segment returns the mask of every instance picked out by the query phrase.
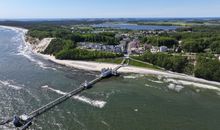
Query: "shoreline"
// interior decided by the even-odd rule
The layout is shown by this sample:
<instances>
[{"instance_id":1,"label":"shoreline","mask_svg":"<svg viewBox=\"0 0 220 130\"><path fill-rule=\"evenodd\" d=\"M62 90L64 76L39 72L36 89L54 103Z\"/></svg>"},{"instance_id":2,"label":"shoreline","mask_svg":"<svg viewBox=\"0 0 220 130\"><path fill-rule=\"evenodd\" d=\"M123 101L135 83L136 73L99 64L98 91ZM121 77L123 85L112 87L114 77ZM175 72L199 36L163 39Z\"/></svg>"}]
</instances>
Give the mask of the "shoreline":
<instances>
[{"instance_id":1,"label":"shoreline","mask_svg":"<svg viewBox=\"0 0 220 130\"><path fill-rule=\"evenodd\" d=\"M26 34L28 31L28 29L18 27L8 26L0 25L0 28L2 28L15 31L18 32L23 32L21 33ZM24 37L25 37L25 36L24 35Z\"/></svg>"},{"instance_id":2,"label":"shoreline","mask_svg":"<svg viewBox=\"0 0 220 130\"><path fill-rule=\"evenodd\" d=\"M31 47L32 52L41 57L45 59L58 64L61 65L74 68L83 70L100 72L102 68L113 68L117 66L117 64L106 63L98 62L83 61L69 60L60 60L55 58L54 56L41 54L36 48L36 45L33 45L26 41L26 33L29 31L26 29L16 27L2 26L0 26L1 27L6 29L10 29L16 31L22 32L22 38L23 38L26 45ZM181 79L189 81L202 83L220 86L220 82L206 80L204 79L198 78L191 76L185 74L167 71L163 71L150 69L132 66L122 67L118 72L121 73L131 73L138 74L151 75L160 76L164 77L169 78ZM40 49L44 48L44 44L47 47L53 38L47 38L47 40L43 40L37 45L40 45Z\"/></svg>"},{"instance_id":3,"label":"shoreline","mask_svg":"<svg viewBox=\"0 0 220 130\"><path fill-rule=\"evenodd\" d=\"M168 78L182 79L183 80L189 81L202 83L215 85L220 86L220 83L218 82L205 80L205 79L198 78L183 74L172 72L155 70L151 69L144 68L132 66L127 66L129 67L124 67L118 70L119 73L125 73L151 75L160 76ZM45 59L61 65L74 68L83 70L100 72L102 68L113 68L117 66L118 66L118 64L104 63L95 62L85 61L66 60L59 60L57 59L53 56L48 55L38 54L39 55Z\"/></svg>"}]
</instances>

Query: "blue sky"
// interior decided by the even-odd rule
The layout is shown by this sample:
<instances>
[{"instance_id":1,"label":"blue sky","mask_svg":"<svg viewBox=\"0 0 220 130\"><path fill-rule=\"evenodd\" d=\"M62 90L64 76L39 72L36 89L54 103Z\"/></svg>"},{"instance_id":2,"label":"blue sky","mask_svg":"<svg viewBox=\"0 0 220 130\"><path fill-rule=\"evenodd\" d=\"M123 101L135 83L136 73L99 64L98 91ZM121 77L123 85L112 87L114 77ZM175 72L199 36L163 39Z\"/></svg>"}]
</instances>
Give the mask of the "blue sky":
<instances>
[{"instance_id":1,"label":"blue sky","mask_svg":"<svg viewBox=\"0 0 220 130\"><path fill-rule=\"evenodd\" d=\"M169 17L220 17L220 0L1 0L0 5L0 19L27 18L118 18L125 17L123 18L132 17L140 18Z\"/></svg>"}]
</instances>

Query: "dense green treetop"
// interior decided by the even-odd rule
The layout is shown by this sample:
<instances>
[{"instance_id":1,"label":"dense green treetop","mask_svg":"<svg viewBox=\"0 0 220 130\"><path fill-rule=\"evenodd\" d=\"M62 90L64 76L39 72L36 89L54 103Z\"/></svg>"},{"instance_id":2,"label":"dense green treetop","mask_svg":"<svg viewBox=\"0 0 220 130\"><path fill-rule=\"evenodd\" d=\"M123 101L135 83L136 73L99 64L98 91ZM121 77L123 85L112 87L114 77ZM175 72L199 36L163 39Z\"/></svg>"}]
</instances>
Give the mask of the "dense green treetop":
<instances>
[{"instance_id":1,"label":"dense green treetop","mask_svg":"<svg viewBox=\"0 0 220 130\"><path fill-rule=\"evenodd\" d=\"M156 36L145 37L142 41L144 43L146 43L151 44L155 46L159 46L164 45L168 47L175 47L177 46L179 41L183 41L179 45L185 52L202 53L210 49L211 53L220 53L220 26L192 26L194 27L187 28L183 28L179 30L176 31L178 32L165 32Z\"/></svg>"},{"instance_id":2,"label":"dense green treetop","mask_svg":"<svg viewBox=\"0 0 220 130\"><path fill-rule=\"evenodd\" d=\"M83 49L71 49L67 50L63 50L59 52L55 55L57 59L65 60L63 59L72 60L93 60L101 58L112 58L121 57L124 55L122 54L118 54L109 52L95 51L91 51Z\"/></svg>"},{"instance_id":3,"label":"dense green treetop","mask_svg":"<svg viewBox=\"0 0 220 130\"><path fill-rule=\"evenodd\" d=\"M197 63L195 69L195 76L197 77L206 79L210 80L219 81L220 83L220 64L219 60L205 57L198 57L197 59Z\"/></svg>"},{"instance_id":4,"label":"dense green treetop","mask_svg":"<svg viewBox=\"0 0 220 130\"><path fill-rule=\"evenodd\" d=\"M119 44L119 40L115 38L115 33L108 32L100 33L91 33L83 34L76 32L78 33L73 32L70 28L62 27L50 26L52 27L45 26L41 26L43 27L36 27L29 30L28 35L35 38L39 38L40 40L47 37L53 37L67 40L71 40L74 42L88 42L101 43L111 45L115 45Z\"/></svg>"},{"instance_id":5,"label":"dense green treetop","mask_svg":"<svg viewBox=\"0 0 220 130\"><path fill-rule=\"evenodd\" d=\"M172 48L172 47L177 45L178 43L178 41L174 38L170 37L158 36L153 36L151 37L146 37L141 41L144 43L153 44L151 45L158 46L166 46L170 48Z\"/></svg>"}]
</instances>

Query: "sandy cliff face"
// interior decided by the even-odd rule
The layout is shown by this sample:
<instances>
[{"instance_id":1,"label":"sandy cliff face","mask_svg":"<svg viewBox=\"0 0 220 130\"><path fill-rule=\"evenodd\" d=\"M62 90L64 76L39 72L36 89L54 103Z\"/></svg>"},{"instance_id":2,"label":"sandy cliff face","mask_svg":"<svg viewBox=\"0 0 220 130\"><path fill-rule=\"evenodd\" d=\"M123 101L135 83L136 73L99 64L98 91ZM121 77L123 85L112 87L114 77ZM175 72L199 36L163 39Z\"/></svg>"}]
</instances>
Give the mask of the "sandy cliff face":
<instances>
[{"instance_id":1,"label":"sandy cliff face","mask_svg":"<svg viewBox=\"0 0 220 130\"><path fill-rule=\"evenodd\" d=\"M28 44L29 42L34 52L40 53L44 52L44 51L48 46L50 43L54 38L45 38L41 40L40 40L36 38L30 37L26 37L26 42L27 40Z\"/></svg>"}]
</instances>

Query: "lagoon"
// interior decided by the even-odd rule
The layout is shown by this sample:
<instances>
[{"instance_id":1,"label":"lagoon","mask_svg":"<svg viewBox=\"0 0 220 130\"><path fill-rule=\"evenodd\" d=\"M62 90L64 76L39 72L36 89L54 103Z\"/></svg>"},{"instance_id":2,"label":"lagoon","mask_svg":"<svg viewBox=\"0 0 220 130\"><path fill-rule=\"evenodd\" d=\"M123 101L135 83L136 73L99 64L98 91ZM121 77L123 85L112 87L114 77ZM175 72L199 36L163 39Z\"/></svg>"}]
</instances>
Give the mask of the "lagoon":
<instances>
[{"instance_id":1,"label":"lagoon","mask_svg":"<svg viewBox=\"0 0 220 130\"><path fill-rule=\"evenodd\" d=\"M148 25L144 25L128 24L120 24L108 23L105 23L101 24L91 25L94 27L102 28L106 28L121 29L136 30L138 31L143 30L167 30L165 31L170 30L176 30L176 29L181 27L176 26L162 26Z\"/></svg>"}]
</instances>

